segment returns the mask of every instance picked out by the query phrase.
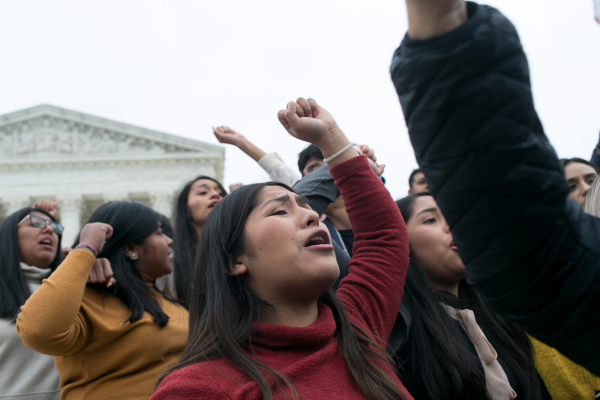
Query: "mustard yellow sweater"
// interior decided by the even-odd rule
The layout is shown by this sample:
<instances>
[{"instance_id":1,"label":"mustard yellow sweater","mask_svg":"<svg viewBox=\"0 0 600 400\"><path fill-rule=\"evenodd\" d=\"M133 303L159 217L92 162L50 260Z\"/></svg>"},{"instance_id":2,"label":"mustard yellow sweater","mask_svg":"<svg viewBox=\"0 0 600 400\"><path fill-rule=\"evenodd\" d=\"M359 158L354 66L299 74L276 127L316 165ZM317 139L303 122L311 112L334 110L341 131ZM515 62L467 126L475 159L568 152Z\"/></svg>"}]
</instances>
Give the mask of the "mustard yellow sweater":
<instances>
[{"instance_id":1,"label":"mustard yellow sweater","mask_svg":"<svg viewBox=\"0 0 600 400\"><path fill-rule=\"evenodd\" d=\"M162 309L169 317L168 325L161 328L152 321L152 316L145 311L141 320L134 323L126 322L131 310L118 299L109 295L102 296L100 291L86 287L86 282L95 260L93 255L83 250L76 250L71 252L57 269L31 296L22 308L16 323L17 332L26 346L39 352L53 356L60 378L61 400L82 399L120 400L125 399L148 399L154 391L157 380L162 373L177 361L187 343L188 325L188 313L185 309L162 298Z\"/></svg>"},{"instance_id":2,"label":"mustard yellow sweater","mask_svg":"<svg viewBox=\"0 0 600 400\"><path fill-rule=\"evenodd\" d=\"M532 337L530 337L533 347L536 367L546 387L551 395L553 400L590 400L595 398L595 392L600 390L600 378L592 374L584 368L571 361L560 353L555 349L546 345Z\"/></svg>"}]
</instances>

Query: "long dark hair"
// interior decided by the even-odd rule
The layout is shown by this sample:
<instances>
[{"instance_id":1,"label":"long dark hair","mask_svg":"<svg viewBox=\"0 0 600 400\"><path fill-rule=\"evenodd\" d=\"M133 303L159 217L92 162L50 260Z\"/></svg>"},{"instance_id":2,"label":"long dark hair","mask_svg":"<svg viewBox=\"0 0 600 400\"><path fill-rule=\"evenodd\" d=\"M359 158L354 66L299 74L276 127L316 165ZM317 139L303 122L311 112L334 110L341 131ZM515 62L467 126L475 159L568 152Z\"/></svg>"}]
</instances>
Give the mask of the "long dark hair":
<instances>
[{"instance_id":1,"label":"long dark hair","mask_svg":"<svg viewBox=\"0 0 600 400\"><path fill-rule=\"evenodd\" d=\"M22 273L20 266L20 262L18 240L18 228L17 224L32 212L39 212L49 217L53 221L57 221L49 213L42 209L26 207L19 210L8 216L0 226L0 318L13 319L19 314L20 308L30 296L31 292L26 280ZM56 256L49 266L50 271L54 271L58 266L62 260L61 253L61 235L58 235L58 240Z\"/></svg>"},{"instance_id":2,"label":"long dark hair","mask_svg":"<svg viewBox=\"0 0 600 400\"><path fill-rule=\"evenodd\" d=\"M159 226L159 214L146 205L136 201L118 201L105 204L96 210L90 217L87 223L101 222L111 225L113 229L113 235L106 243L97 257L109 259L116 283L115 287L107 288L103 285L88 285L120 299L132 311L126 322L135 322L141 319L145 311L152 315L155 323L162 327L166 325L169 318L163 311L160 304L163 297L149 287L143 277L140 271L132 260L125 256L124 249L130 243L141 245L147 237L156 231ZM78 237L76 244L80 241Z\"/></svg>"},{"instance_id":3,"label":"long dark hair","mask_svg":"<svg viewBox=\"0 0 600 400\"><path fill-rule=\"evenodd\" d=\"M188 198L192 186L197 180L206 179L215 182L222 193L223 198L228 194L222 184L213 178L202 175L186 183L179 194L176 205L175 227L175 231L173 247L175 288L178 302L188 309L189 298L190 282L196 259L199 239L190 216L190 211L188 205Z\"/></svg>"},{"instance_id":4,"label":"long dark hair","mask_svg":"<svg viewBox=\"0 0 600 400\"><path fill-rule=\"evenodd\" d=\"M411 371L406 371L399 365L399 374L402 381L411 383L409 390L416 399L484 399L489 398L485 383L480 374L477 364L481 360L473 358L464 343L464 337L455 323L440 304L443 300L443 294L435 291L429 282L424 271L411 256L402 302L411 315L411 326L406 340L410 341L411 363ZM524 331L492 311L478 292L463 279L459 285L459 299L462 305L474 312L478 324L514 377L518 385L515 389L521 399L540 399L540 383L533 360L530 340ZM415 201L418 197L431 196L427 191L408 196L396 202L407 224L413 214Z\"/></svg>"},{"instance_id":5,"label":"long dark hair","mask_svg":"<svg viewBox=\"0 0 600 400\"><path fill-rule=\"evenodd\" d=\"M230 276L227 272L231 270L237 256L246 250L244 227L247 219L258 203L262 189L267 186L280 186L292 192L288 186L274 181L240 187L219 203L209 215L199 242L198 266L195 270L191 287L193 292L189 304L190 316L188 344L180 361L162 376L161 380L171 372L193 364L221 357L225 358L255 381L265 400L273 400L272 385L281 390L285 384L296 400L297 394L289 378L249 355L246 346L252 349L253 323L260 320L261 310L275 311L273 306L260 299L247 284L244 276ZM349 321L344 309L331 290L320 295L319 302L330 307L336 322L337 340L351 374L368 399L400 399L405 398L399 387L379 366L388 361L384 351L360 329Z\"/></svg>"}]
</instances>

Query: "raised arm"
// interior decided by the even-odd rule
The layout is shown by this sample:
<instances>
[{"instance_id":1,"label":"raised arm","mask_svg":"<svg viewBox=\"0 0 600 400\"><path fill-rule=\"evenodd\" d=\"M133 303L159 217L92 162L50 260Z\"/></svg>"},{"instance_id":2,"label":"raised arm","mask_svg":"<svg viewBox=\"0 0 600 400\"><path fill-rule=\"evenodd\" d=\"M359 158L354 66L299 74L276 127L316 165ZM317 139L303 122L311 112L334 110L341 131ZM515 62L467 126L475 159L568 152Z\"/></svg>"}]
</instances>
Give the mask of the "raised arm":
<instances>
[{"instance_id":1,"label":"raised arm","mask_svg":"<svg viewBox=\"0 0 600 400\"><path fill-rule=\"evenodd\" d=\"M217 128L213 128L214 135L220 143L224 143L233 145L237 147L253 159L268 173L271 180L283 183L292 186L301 179L299 173L294 169L285 164L277 153L266 153L250 141L240 133L225 126L222 126Z\"/></svg>"},{"instance_id":2,"label":"raised arm","mask_svg":"<svg viewBox=\"0 0 600 400\"><path fill-rule=\"evenodd\" d=\"M429 0L408 0L409 32L394 55L391 72L402 106L417 159L426 176L429 187L448 222L466 268L469 282L474 284L494 309L530 333L596 374L600 374L600 239L600 220L584 214L576 204L568 199L568 189L556 154L545 136L533 104L527 61L515 28L502 14L493 8L463 1ZM414 12L419 5L428 4L447 18Z\"/></svg>"},{"instance_id":3,"label":"raised arm","mask_svg":"<svg viewBox=\"0 0 600 400\"><path fill-rule=\"evenodd\" d=\"M300 98L296 103L290 102L287 109L279 112L279 119L291 135L305 141L313 143L319 147L328 163L332 175L343 196L356 239L353 256L350 262L349 275L341 282L337 294L353 321L363 325L385 342L390 335L401 300L408 263L408 237L404 223L398 209L390 195L372 169L366 155L359 156L330 114L311 99L307 100Z\"/></svg>"},{"instance_id":4,"label":"raised arm","mask_svg":"<svg viewBox=\"0 0 600 400\"><path fill-rule=\"evenodd\" d=\"M89 328L84 315L79 312L85 288L92 268L97 260L90 249L80 248L71 252L51 276L33 293L22 307L16 322L16 329L24 344L30 348L44 354L58 356L71 354L81 349L85 346ZM85 225L80 235L81 243L92 244L99 252L112 233L112 228L105 224L98 223Z\"/></svg>"}]
</instances>

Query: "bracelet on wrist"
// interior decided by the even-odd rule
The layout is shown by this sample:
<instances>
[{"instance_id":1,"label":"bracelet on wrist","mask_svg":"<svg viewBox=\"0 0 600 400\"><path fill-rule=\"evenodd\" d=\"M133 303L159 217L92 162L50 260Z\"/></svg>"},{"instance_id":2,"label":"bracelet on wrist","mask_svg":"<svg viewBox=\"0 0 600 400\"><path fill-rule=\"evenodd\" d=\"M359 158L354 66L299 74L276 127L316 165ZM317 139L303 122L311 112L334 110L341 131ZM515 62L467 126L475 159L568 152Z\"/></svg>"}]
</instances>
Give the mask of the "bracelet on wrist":
<instances>
[{"instance_id":1,"label":"bracelet on wrist","mask_svg":"<svg viewBox=\"0 0 600 400\"><path fill-rule=\"evenodd\" d=\"M342 149L331 156L327 158L323 159L323 162L327 163L331 161L343 153L354 145L353 143L350 143Z\"/></svg>"},{"instance_id":2,"label":"bracelet on wrist","mask_svg":"<svg viewBox=\"0 0 600 400\"><path fill-rule=\"evenodd\" d=\"M96 258L98 254L98 253L95 247L92 245L85 243L80 243L74 248L77 249L83 247L87 248L92 251L93 254Z\"/></svg>"}]
</instances>

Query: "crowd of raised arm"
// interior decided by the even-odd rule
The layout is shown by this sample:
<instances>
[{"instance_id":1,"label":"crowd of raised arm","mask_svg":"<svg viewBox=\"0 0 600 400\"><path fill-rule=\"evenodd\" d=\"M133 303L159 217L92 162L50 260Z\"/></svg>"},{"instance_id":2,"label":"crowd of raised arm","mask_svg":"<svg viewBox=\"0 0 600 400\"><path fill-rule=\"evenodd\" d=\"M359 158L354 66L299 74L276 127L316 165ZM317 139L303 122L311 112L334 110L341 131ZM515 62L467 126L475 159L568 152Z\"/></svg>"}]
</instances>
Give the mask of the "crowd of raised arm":
<instances>
[{"instance_id":1,"label":"crowd of raised arm","mask_svg":"<svg viewBox=\"0 0 600 400\"><path fill-rule=\"evenodd\" d=\"M112 201L96 209L72 243L62 243L61 202L45 199L6 216L0 227L0 399L56 400L89 399L372 399L487 399L580 400L600 397L600 158L600 143L589 161L578 157L558 160L535 110L526 56L514 25L496 8L462 0L406 0L408 31L393 56L391 72L419 167L408 176L408 195L395 201L385 187L384 168L370 146L349 141L352 127L340 127L331 114L313 98L291 100L277 113L282 132L308 144L297 157L298 170L289 166L276 152L267 153L242 134L223 125L212 129L218 142L238 147L269 175L268 182L230 185L229 192L215 177L202 175L183 183L174 205L173 221L139 201ZM406 179L388 170L387 180Z\"/></svg>"}]
</instances>

